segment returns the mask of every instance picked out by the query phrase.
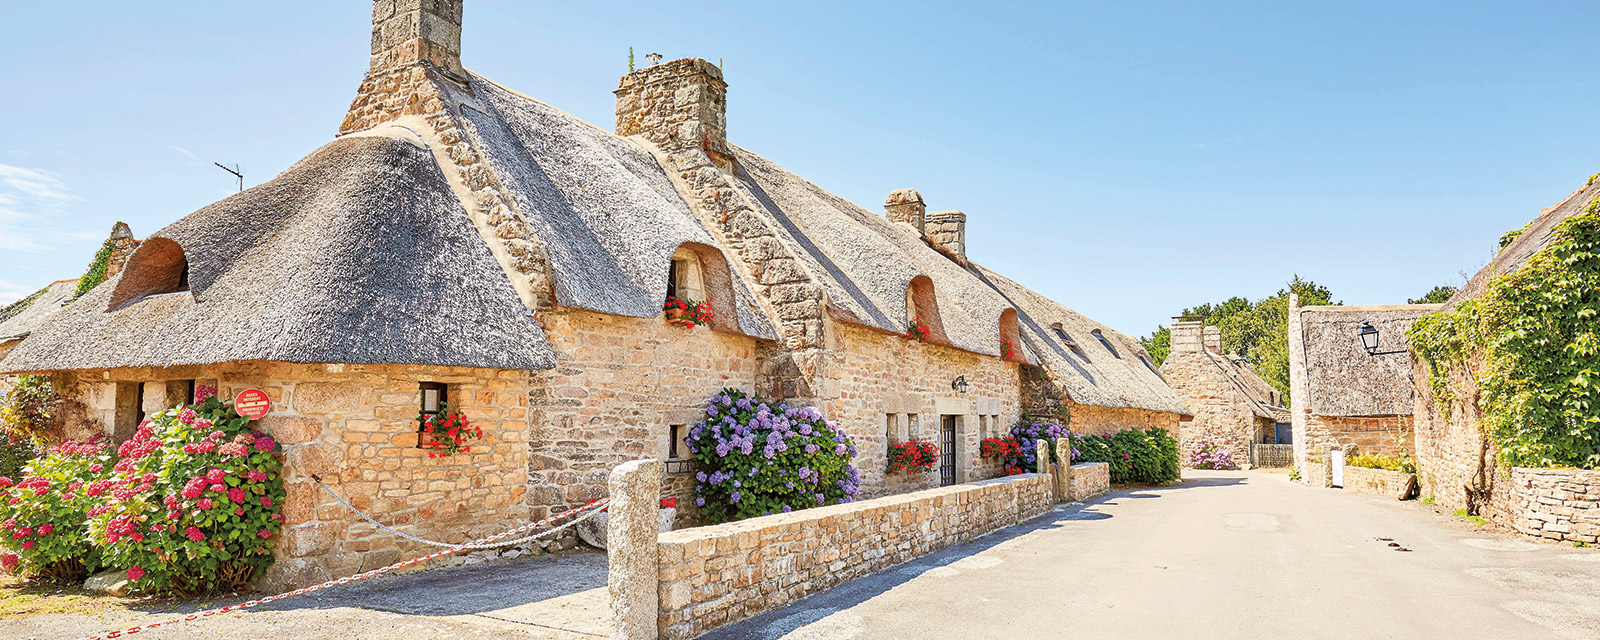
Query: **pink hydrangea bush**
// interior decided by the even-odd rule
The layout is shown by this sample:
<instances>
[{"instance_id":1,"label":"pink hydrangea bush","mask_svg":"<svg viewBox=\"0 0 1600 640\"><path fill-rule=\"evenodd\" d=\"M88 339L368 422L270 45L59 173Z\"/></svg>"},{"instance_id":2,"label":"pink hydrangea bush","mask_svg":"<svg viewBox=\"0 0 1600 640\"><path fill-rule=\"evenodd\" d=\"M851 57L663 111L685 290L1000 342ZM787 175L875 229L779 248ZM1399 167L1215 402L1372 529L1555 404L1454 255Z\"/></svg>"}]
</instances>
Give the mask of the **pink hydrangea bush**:
<instances>
[{"instance_id":1,"label":"pink hydrangea bush","mask_svg":"<svg viewBox=\"0 0 1600 640\"><path fill-rule=\"evenodd\" d=\"M113 459L107 442L98 436L86 442L67 441L49 450L46 455L29 463L19 481L0 476L0 549L0 570L47 580L77 580L97 569L101 558L100 550L87 539L83 527L88 512L106 490L105 479L112 473Z\"/></svg>"},{"instance_id":2,"label":"pink hydrangea bush","mask_svg":"<svg viewBox=\"0 0 1600 640\"><path fill-rule=\"evenodd\" d=\"M285 494L281 477L283 450L272 438L250 429L247 420L212 396L200 404L170 409L152 416L118 452L123 456L109 481L114 497L90 511L89 533L105 550L106 564L127 570L131 590L147 593L196 593L244 587L272 563L272 545L282 526L281 508Z\"/></svg>"},{"instance_id":3,"label":"pink hydrangea bush","mask_svg":"<svg viewBox=\"0 0 1600 640\"><path fill-rule=\"evenodd\" d=\"M1233 452L1227 446L1208 436L1202 436L1192 443L1188 462L1190 467L1197 469L1235 469L1236 466L1233 461Z\"/></svg>"}]
</instances>

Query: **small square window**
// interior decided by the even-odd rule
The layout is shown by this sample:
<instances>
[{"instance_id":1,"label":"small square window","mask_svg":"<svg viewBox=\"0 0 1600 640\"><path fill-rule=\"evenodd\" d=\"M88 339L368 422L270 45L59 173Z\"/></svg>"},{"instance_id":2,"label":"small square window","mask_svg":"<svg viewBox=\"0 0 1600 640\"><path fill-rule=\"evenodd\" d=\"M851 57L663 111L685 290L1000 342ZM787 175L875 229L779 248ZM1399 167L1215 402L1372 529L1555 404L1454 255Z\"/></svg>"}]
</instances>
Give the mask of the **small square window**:
<instances>
[{"instance_id":1,"label":"small square window","mask_svg":"<svg viewBox=\"0 0 1600 640\"><path fill-rule=\"evenodd\" d=\"M420 382L419 386L420 396L420 414L438 415L447 405L448 384L436 382Z\"/></svg>"}]
</instances>

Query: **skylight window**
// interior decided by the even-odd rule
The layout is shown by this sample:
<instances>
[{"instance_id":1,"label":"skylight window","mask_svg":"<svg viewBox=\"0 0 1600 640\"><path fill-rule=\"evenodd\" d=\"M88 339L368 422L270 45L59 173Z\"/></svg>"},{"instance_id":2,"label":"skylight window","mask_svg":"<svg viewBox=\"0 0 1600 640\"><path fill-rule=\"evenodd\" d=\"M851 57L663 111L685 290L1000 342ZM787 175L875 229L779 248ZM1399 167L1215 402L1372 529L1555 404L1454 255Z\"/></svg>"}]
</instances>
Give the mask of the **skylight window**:
<instances>
[{"instance_id":1,"label":"skylight window","mask_svg":"<svg viewBox=\"0 0 1600 640\"><path fill-rule=\"evenodd\" d=\"M1114 356L1120 358L1120 355L1108 340L1103 335L1099 329L1097 329L1092 331L1092 335Z\"/></svg>"}]
</instances>

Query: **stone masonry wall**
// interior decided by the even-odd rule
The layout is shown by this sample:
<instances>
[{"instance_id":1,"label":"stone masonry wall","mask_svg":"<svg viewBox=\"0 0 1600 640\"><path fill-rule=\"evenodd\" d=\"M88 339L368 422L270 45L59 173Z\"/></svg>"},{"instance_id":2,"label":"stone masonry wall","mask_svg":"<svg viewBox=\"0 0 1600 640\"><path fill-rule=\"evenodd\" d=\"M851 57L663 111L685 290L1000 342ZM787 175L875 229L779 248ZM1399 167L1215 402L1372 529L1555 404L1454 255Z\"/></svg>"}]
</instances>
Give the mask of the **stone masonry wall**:
<instances>
[{"instance_id":1,"label":"stone masonry wall","mask_svg":"<svg viewBox=\"0 0 1600 640\"><path fill-rule=\"evenodd\" d=\"M703 325L687 329L668 324L663 318L635 318L575 310L565 310L543 314L546 335L558 355L554 370L533 372L528 501L536 518L604 495L608 472L623 461L645 458L668 459L670 425L684 425L684 430L703 420L708 400L726 387L751 391L756 375L756 340L747 336L713 331ZM677 497L682 521L694 522L693 474L688 465L668 464L662 467L663 493ZM680 457L690 458L686 447L679 446Z\"/></svg>"},{"instance_id":2,"label":"stone masonry wall","mask_svg":"<svg viewBox=\"0 0 1600 640\"><path fill-rule=\"evenodd\" d=\"M1343 488L1351 492L1385 496L1397 499L1409 498L1411 481L1413 474L1389 470L1347 466L1343 469Z\"/></svg>"},{"instance_id":3,"label":"stone masonry wall","mask_svg":"<svg viewBox=\"0 0 1600 640\"><path fill-rule=\"evenodd\" d=\"M1413 420L1408 416L1347 417L1323 416L1309 413L1305 415L1304 438L1307 446L1314 450L1320 450L1321 444L1336 445L1348 450L1353 446L1357 453L1379 454L1394 457L1403 451L1410 456L1416 452L1411 426Z\"/></svg>"},{"instance_id":4,"label":"stone masonry wall","mask_svg":"<svg viewBox=\"0 0 1600 640\"><path fill-rule=\"evenodd\" d=\"M1054 506L1052 479L1049 475L1028 474L936 489L668 533L659 537L659 637L674 640L693 638L712 629L787 604L814 593L1044 513Z\"/></svg>"},{"instance_id":5,"label":"stone masonry wall","mask_svg":"<svg viewBox=\"0 0 1600 640\"><path fill-rule=\"evenodd\" d=\"M886 475L888 439L886 416L897 415L900 442L914 438L940 444L941 415L956 415L956 483L997 476L1000 464L978 458L982 429L1007 432L1018 417L1019 380L1017 364L930 343L923 343L857 326L834 322L830 326L830 350L833 354L829 383L830 396L821 405L825 416L841 425L855 440L859 452L854 464L861 473L864 498L939 486L939 468L918 475ZM970 385L965 393L957 393L949 383L962 375ZM908 415L917 415L915 431L910 431Z\"/></svg>"},{"instance_id":6,"label":"stone masonry wall","mask_svg":"<svg viewBox=\"0 0 1600 640\"><path fill-rule=\"evenodd\" d=\"M1208 437L1228 448L1237 463L1247 462L1250 443L1258 441L1260 425L1252 404L1244 394L1206 354L1195 351L1175 351L1161 364L1161 374L1175 391L1182 396L1193 413L1193 419L1182 423L1177 435L1180 446L1180 461L1188 462L1195 442L1204 437Z\"/></svg>"},{"instance_id":7,"label":"stone masonry wall","mask_svg":"<svg viewBox=\"0 0 1600 640\"><path fill-rule=\"evenodd\" d=\"M1141 409L1104 407L1084 405L1069 402L1068 409L1071 417L1068 426L1074 433L1082 435L1092 435L1113 434L1123 430L1134 429L1146 430L1156 427L1164 429L1175 437L1178 433L1180 416L1176 414Z\"/></svg>"},{"instance_id":8,"label":"stone masonry wall","mask_svg":"<svg viewBox=\"0 0 1600 640\"><path fill-rule=\"evenodd\" d=\"M1537 469L1516 467L1511 470L1509 484L1511 496L1509 512L1489 514L1492 518L1509 525L1523 534L1555 541L1594 544L1600 541L1600 470L1554 469Z\"/></svg>"},{"instance_id":9,"label":"stone masonry wall","mask_svg":"<svg viewBox=\"0 0 1600 640\"><path fill-rule=\"evenodd\" d=\"M1079 501L1110 491L1109 464L1102 462L1073 464L1071 468L1071 485L1069 499L1073 501Z\"/></svg>"},{"instance_id":10,"label":"stone masonry wall","mask_svg":"<svg viewBox=\"0 0 1600 640\"><path fill-rule=\"evenodd\" d=\"M89 424L107 430L106 417L117 411L118 383L145 382L144 410L151 413L185 401L163 381L189 380L216 385L222 398L231 398L244 388L262 388L274 404L258 427L284 444L287 454L284 474L287 496L283 509L285 528L275 547L276 562L261 583L267 590L302 586L382 566L433 550L377 529L332 500L310 480L314 474L353 505L389 525L424 538L458 543L526 521L527 509L523 504L527 474L527 373L522 371L394 365L327 365L247 362L162 369L142 368L79 373L73 388L90 412ZM472 452L431 459L417 444L421 380L448 383L450 405L484 430L484 439L472 443Z\"/></svg>"}]
</instances>

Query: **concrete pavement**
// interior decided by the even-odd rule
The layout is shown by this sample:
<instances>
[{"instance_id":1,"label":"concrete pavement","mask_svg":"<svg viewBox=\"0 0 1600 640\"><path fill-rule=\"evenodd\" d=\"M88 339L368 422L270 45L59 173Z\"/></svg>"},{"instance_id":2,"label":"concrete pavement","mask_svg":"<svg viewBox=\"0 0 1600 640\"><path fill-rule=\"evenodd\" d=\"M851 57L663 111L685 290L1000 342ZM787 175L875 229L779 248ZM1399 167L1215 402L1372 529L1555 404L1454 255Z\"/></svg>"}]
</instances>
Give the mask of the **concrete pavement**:
<instances>
[{"instance_id":1,"label":"concrete pavement","mask_svg":"<svg viewBox=\"0 0 1600 640\"><path fill-rule=\"evenodd\" d=\"M1015 528L973 541L712 632L707 639L998 638L1226 638L1231 640L1305 638L1517 638L1600 638L1600 551L1539 543L1485 531L1417 504L1293 484L1282 473L1198 471L1181 486L1113 492L1082 506L1064 508Z\"/></svg>"}]
</instances>

